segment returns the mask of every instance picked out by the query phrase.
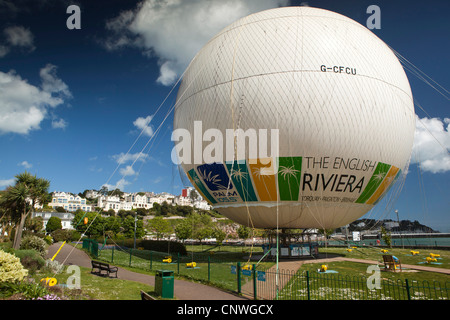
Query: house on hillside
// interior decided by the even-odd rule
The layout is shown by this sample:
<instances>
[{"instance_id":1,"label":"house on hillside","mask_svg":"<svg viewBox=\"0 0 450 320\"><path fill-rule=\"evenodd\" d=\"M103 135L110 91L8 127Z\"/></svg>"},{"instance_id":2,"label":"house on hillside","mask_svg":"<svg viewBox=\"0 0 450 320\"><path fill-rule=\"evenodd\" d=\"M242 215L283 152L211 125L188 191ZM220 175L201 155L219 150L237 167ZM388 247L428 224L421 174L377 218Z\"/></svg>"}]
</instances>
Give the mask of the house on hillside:
<instances>
[{"instance_id":1,"label":"house on hillside","mask_svg":"<svg viewBox=\"0 0 450 320\"><path fill-rule=\"evenodd\" d=\"M87 204L86 199L82 198L78 195L74 195L70 193L62 192L53 192L52 197L52 201L47 205L52 208L61 207L65 209L65 210L70 212L74 212L80 209L86 212L93 212L93 205Z\"/></svg>"},{"instance_id":2,"label":"house on hillside","mask_svg":"<svg viewBox=\"0 0 450 320\"><path fill-rule=\"evenodd\" d=\"M72 229L74 229L71 223L75 216L74 214L67 212L63 213L59 212L33 212L32 214L32 218L38 217L42 217L43 218L43 222L44 228L45 229L48 222L51 217L57 217L61 219L62 229L74 230Z\"/></svg>"}]
</instances>

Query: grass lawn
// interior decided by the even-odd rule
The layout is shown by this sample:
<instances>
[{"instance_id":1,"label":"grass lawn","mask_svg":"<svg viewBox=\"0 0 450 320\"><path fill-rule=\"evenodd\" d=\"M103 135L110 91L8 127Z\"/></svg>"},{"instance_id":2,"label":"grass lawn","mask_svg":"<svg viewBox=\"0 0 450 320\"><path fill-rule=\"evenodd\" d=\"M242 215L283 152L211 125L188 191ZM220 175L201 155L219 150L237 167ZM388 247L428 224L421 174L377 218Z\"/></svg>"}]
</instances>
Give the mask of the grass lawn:
<instances>
[{"instance_id":1,"label":"grass lawn","mask_svg":"<svg viewBox=\"0 0 450 320\"><path fill-rule=\"evenodd\" d=\"M332 257L337 255L349 258L379 261L380 273L380 289L368 289L368 282L375 283L370 280L375 273L367 269L371 264L350 261L320 262L303 264L295 276L291 278L281 292L280 299L307 299L306 270L310 275L309 283L310 295L312 299L352 300L357 299L370 300L374 299L379 300L392 299L401 300L409 298L406 287L406 280L408 280L411 299L431 299L435 300L448 299L449 294L447 290L450 286L450 278L447 274L409 269L404 267L402 272L394 272L384 271L381 249L365 248L354 249L349 253L346 248L321 248L320 253L326 256L327 252ZM391 249L387 254L395 255L401 260L402 264L417 265L425 265L440 268L448 268L450 255L448 251L442 250L433 250L432 253L440 254L439 264L434 265L423 263L430 252L426 250L414 256L410 254L411 249ZM327 264L328 272L332 271L336 273L324 273L318 271L322 264Z\"/></svg>"},{"instance_id":2,"label":"grass lawn","mask_svg":"<svg viewBox=\"0 0 450 320\"><path fill-rule=\"evenodd\" d=\"M132 268L136 272L145 272L150 274L154 274L156 270L169 270L173 271L175 276L182 279L190 279L204 282L208 282L212 285L228 290L233 291L237 291L237 282L236 275L231 273L231 267L236 265L238 261L243 265L247 263L252 264L257 262L249 262L248 259L249 254L261 254L263 250L257 250L259 248L222 246L220 247L204 245L190 246L186 248L190 250L186 256L180 256L179 264L177 254L172 255L173 263L164 263L163 261L167 254L138 250L128 251L115 249L113 254L112 249L104 249L99 252L99 259L104 260L115 265L123 267ZM258 270L263 270L268 268L273 265L273 262L263 262L259 265ZM197 263L195 268L190 268L185 265L193 262Z\"/></svg>"},{"instance_id":3,"label":"grass lawn","mask_svg":"<svg viewBox=\"0 0 450 320\"><path fill-rule=\"evenodd\" d=\"M64 271L62 273L54 275L49 273L46 274L38 273L32 277L38 282L43 278L52 277L57 278L57 286L50 287L50 291L54 291L58 294L62 294L70 299L75 300L141 300L140 294L140 290L147 292L153 292L154 288L151 286L136 282L113 278L102 277L94 275L90 273L91 269L89 268L80 267L81 290L76 289L70 290L64 286L67 283L67 278L74 274L69 274ZM58 286L60 284L64 284L62 286Z\"/></svg>"},{"instance_id":4,"label":"grass lawn","mask_svg":"<svg viewBox=\"0 0 450 320\"><path fill-rule=\"evenodd\" d=\"M388 253L381 253L382 248L362 248L350 249L353 251L348 252L346 248L334 247L329 248L320 248L319 252L323 254L337 254L344 257L349 258L373 260L378 261L382 261L382 255L385 254L393 255L399 258L402 264L406 264L422 266L428 266L438 268L443 268L450 269L450 251L445 250L403 249L398 248L388 249ZM436 262L426 263L426 257L430 257L430 253L439 254ZM416 255L412 255L411 250L420 252Z\"/></svg>"}]
</instances>

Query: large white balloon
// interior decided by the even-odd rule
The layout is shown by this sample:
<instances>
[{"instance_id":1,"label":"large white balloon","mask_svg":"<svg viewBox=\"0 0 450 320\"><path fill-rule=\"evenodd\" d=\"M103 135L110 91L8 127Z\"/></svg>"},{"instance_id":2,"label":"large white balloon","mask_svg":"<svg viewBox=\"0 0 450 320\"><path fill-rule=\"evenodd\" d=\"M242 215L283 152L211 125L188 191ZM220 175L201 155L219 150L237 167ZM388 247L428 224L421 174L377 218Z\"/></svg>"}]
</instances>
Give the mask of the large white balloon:
<instances>
[{"instance_id":1,"label":"large white balloon","mask_svg":"<svg viewBox=\"0 0 450 320\"><path fill-rule=\"evenodd\" d=\"M363 215L379 201L409 162L413 142L415 123L413 98L408 80L400 63L389 47L365 27L346 17L326 10L308 7L287 7L264 11L244 18L230 25L210 40L189 65L179 89L176 105L174 121L176 152L184 170L199 193L220 212L238 223L261 228L336 228L355 220ZM245 148L240 149L245 136Z\"/></svg>"}]
</instances>

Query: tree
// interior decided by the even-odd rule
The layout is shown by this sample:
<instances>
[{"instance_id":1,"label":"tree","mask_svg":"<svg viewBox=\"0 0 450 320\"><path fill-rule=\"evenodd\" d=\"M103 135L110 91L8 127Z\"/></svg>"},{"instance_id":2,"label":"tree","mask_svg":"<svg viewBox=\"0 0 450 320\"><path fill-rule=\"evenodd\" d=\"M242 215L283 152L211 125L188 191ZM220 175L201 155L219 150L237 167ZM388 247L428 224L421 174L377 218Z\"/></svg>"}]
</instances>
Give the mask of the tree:
<instances>
[{"instance_id":1,"label":"tree","mask_svg":"<svg viewBox=\"0 0 450 320\"><path fill-rule=\"evenodd\" d=\"M74 228L79 232L83 234L84 233L90 237L99 237L103 235L104 218L97 212L90 212L86 213L82 211L78 211L74 216L71 223ZM87 224L84 224L84 219L87 218Z\"/></svg>"},{"instance_id":2,"label":"tree","mask_svg":"<svg viewBox=\"0 0 450 320\"><path fill-rule=\"evenodd\" d=\"M155 202L154 201L152 209L154 212L156 216L161 215L161 205L159 203Z\"/></svg>"},{"instance_id":3,"label":"tree","mask_svg":"<svg viewBox=\"0 0 450 320\"><path fill-rule=\"evenodd\" d=\"M165 201L164 201L161 206L161 215L166 216L171 214L173 210L173 207L170 205Z\"/></svg>"},{"instance_id":4,"label":"tree","mask_svg":"<svg viewBox=\"0 0 450 320\"><path fill-rule=\"evenodd\" d=\"M123 232L126 238L134 238L135 222L135 217L130 215L123 219L121 226L124 229ZM145 235L145 231L143 225L143 220L139 219L137 219L136 224L136 239L141 238Z\"/></svg>"},{"instance_id":5,"label":"tree","mask_svg":"<svg viewBox=\"0 0 450 320\"><path fill-rule=\"evenodd\" d=\"M224 241L226 237L226 233L221 229L216 226L216 227L213 232L213 237L216 238L216 243L219 245L221 245L223 241Z\"/></svg>"},{"instance_id":6,"label":"tree","mask_svg":"<svg viewBox=\"0 0 450 320\"><path fill-rule=\"evenodd\" d=\"M148 222L148 227L149 231L155 232L157 236L157 240L166 235L170 234L174 231L173 230L168 220L164 219L160 216L156 216Z\"/></svg>"},{"instance_id":7,"label":"tree","mask_svg":"<svg viewBox=\"0 0 450 320\"><path fill-rule=\"evenodd\" d=\"M387 244L386 245L390 247L391 249L391 233L386 230L382 225L381 227L381 233L383 241Z\"/></svg>"},{"instance_id":8,"label":"tree","mask_svg":"<svg viewBox=\"0 0 450 320\"><path fill-rule=\"evenodd\" d=\"M13 212L17 212L20 216L20 220L16 225L16 229L13 244L13 248L17 250L20 248L20 243L23 225L28 214L28 210L27 199L30 193L28 188L25 184L21 183L16 183L16 185L11 187L11 186L7 188L2 196L1 202L2 206L9 207Z\"/></svg>"},{"instance_id":9,"label":"tree","mask_svg":"<svg viewBox=\"0 0 450 320\"><path fill-rule=\"evenodd\" d=\"M328 240L333 232L334 232L334 229L318 229L318 232L324 236L325 238L325 245L327 245L328 241Z\"/></svg>"},{"instance_id":10,"label":"tree","mask_svg":"<svg viewBox=\"0 0 450 320\"><path fill-rule=\"evenodd\" d=\"M114 217L108 217L105 219L104 228L104 232L105 234L110 236L110 237L119 233L120 231L122 218L118 217L112 216Z\"/></svg>"},{"instance_id":11,"label":"tree","mask_svg":"<svg viewBox=\"0 0 450 320\"><path fill-rule=\"evenodd\" d=\"M192 237L192 224L189 219L183 219L180 223L179 222L175 228L175 231L177 238L183 241Z\"/></svg>"},{"instance_id":12,"label":"tree","mask_svg":"<svg viewBox=\"0 0 450 320\"><path fill-rule=\"evenodd\" d=\"M214 229L214 225L210 216L208 215L195 213L189 216L193 227L192 234L192 238L199 240L200 242L204 239L206 238L210 238L212 236Z\"/></svg>"},{"instance_id":13,"label":"tree","mask_svg":"<svg viewBox=\"0 0 450 320\"><path fill-rule=\"evenodd\" d=\"M26 172L16 175L16 181L15 185L6 189L0 200L0 205L11 209L19 215L19 221L16 226L16 230L13 245L13 249L19 249L22 236L22 232L27 218L34 208L34 205L38 203L44 203L47 198L48 190L50 183L47 179L39 178L25 171Z\"/></svg>"},{"instance_id":14,"label":"tree","mask_svg":"<svg viewBox=\"0 0 450 320\"><path fill-rule=\"evenodd\" d=\"M61 220L59 217L53 216L48 220L46 227L46 231L47 233L51 233L56 230L61 229L62 229L62 225Z\"/></svg>"},{"instance_id":15,"label":"tree","mask_svg":"<svg viewBox=\"0 0 450 320\"><path fill-rule=\"evenodd\" d=\"M27 221L25 223L25 228L35 233L37 233L43 230L44 228L44 218L40 217L35 217L31 219L28 217Z\"/></svg>"},{"instance_id":16,"label":"tree","mask_svg":"<svg viewBox=\"0 0 450 320\"><path fill-rule=\"evenodd\" d=\"M251 228L242 225L241 224L237 230L238 237L241 239L248 239L251 235Z\"/></svg>"},{"instance_id":17,"label":"tree","mask_svg":"<svg viewBox=\"0 0 450 320\"><path fill-rule=\"evenodd\" d=\"M61 213L65 213L67 211L61 206L58 206L54 207L54 210L57 212Z\"/></svg>"},{"instance_id":18,"label":"tree","mask_svg":"<svg viewBox=\"0 0 450 320\"><path fill-rule=\"evenodd\" d=\"M196 190L191 190L190 194L189 195L190 198L192 202L194 202L198 199L200 198L200 197Z\"/></svg>"},{"instance_id":19,"label":"tree","mask_svg":"<svg viewBox=\"0 0 450 320\"><path fill-rule=\"evenodd\" d=\"M175 212L174 212L176 215L185 217L194 212L194 208L190 206L176 206L175 208Z\"/></svg>"},{"instance_id":20,"label":"tree","mask_svg":"<svg viewBox=\"0 0 450 320\"><path fill-rule=\"evenodd\" d=\"M0 241L6 234L11 236L11 232L13 228L13 226L11 222L12 220L12 212L10 208L8 208L0 207L0 231L1 229L0 236ZM0 200L3 193L4 192L0 191Z\"/></svg>"}]
</instances>

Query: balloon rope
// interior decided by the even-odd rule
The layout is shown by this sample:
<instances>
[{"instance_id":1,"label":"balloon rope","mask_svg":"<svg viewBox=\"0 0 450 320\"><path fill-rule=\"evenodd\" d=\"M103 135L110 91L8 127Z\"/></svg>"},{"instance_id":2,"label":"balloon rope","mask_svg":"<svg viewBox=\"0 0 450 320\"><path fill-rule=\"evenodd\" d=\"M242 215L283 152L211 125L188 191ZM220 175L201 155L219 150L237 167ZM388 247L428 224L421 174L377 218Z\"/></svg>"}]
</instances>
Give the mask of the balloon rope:
<instances>
[{"instance_id":1,"label":"balloon rope","mask_svg":"<svg viewBox=\"0 0 450 320\"><path fill-rule=\"evenodd\" d=\"M231 72L230 91L229 106L231 110L231 118L233 126L234 151L234 155L233 160L238 161L237 148L237 144L236 125L234 105L233 100L234 102L233 94L234 96L234 80L235 64L239 41L241 35L242 29L241 27L238 33L235 38L235 42L233 56L232 68ZM244 186L243 179L242 175L239 175L237 180L239 181L242 191L243 189L244 198L243 200L246 206L248 222L252 229L252 235L251 233L252 240L251 244L250 253L248 257L247 265L251 259L253 252L254 246L254 242L253 240L255 232L255 229L248 205L248 202L246 198L246 192L247 188ZM227 188L227 194L231 184L231 178L234 172L234 161L232 161L230 173L230 179ZM238 116L238 122L237 127L240 128L240 122L242 109L240 109ZM245 19L243 25L247 17L243 19Z\"/></svg>"},{"instance_id":2,"label":"balloon rope","mask_svg":"<svg viewBox=\"0 0 450 320\"><path fill-rule=\"evenodd\" d=\"M389 47L397 57L400 61L403 66L420 80L424 82L424 83L428 85L441 95L448 100L450 100L449 94L450 94L449 90L448 90L441 85L422 71L407 59L404 57L398 52L391 47Z\"/></svg>"}]
</instances>

